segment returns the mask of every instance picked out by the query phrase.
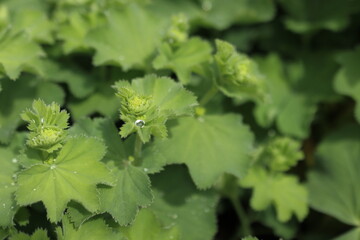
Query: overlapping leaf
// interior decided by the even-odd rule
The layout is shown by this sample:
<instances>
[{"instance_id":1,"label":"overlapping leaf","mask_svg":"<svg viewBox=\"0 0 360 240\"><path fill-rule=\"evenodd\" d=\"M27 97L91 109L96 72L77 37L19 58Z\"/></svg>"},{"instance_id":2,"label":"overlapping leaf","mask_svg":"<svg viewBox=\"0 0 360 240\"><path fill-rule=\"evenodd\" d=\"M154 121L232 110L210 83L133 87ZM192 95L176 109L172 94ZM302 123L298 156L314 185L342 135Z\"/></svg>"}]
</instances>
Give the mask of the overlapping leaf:
<instances>
[{"instance_id":1,"label":"overlapping leaf","mask_svg":"<svg viewBox=\"0 0 360 240\"><path fill-rule=\"evenodd\" d=\"M91 31L86 39L87 44L96 49L96 54L93 61L95 65L114 64L121 66L124 70L128 70L130 68L143 68L147 65L146 61L154 51L157 44L160 39L160 26L144 9L134 4L130 4L121 10L109 10L106 12L107 24L92 31Z\"/></svg>"},{"instance_id":2,"label":"overlapping leaf","mask_svg":"<svg viewBox=\"0 0 360 240\"><path fill-rule=\"evenodd\" d=\"M100 206L96 185L101 183L112 184L113 180L109 170L99 160L105 155L105 147L100 141L93 138L78 137L68 140L60 151L53 164L41 163L34 165L20 173L18 177L18 181L19 187L16 192L16 200L21 205L28 205L39 201L43 202L47 210L47 216L52 222L56 222L60 220L68 202L72 200L78 201L87 209L92 212L99 210Z\"/></svg>"},{"instance_id":3,"label":"overlapping leaf","mask_svg":"<svg viewBox=\"0 0 360 240\"><path fill-rule=\"evenodd\" d=\"M193 38L183 43L178 47L174 49L167 43L162 44L159 49L159 54L154 60L153 64L156 69L162 69L164 68L173 70L176 74L180 81L184 84L189 83L191 74L195 67L204 62L209 61L210 57L211 49L210 45L205 41L198 38Z\"/></svg>"},{"instance_id":4,"label":"overlapping leaf","mask_svg":"<svg viewBox=\"0 0 360 240\"><path fill-rule=\"evenodd\" d=\"M47 234L47 231L42 229L37 229L31 236L26 234L22 232L17 233L12 235L10 238L10 240L49 240L49 238Z\"/></svg>"},{"instance_id":5,"label":"overlapping leaf","mask_svg":"<svg viewBox=\"0 0 360 240\"><path fill-rule=\"evenodd\" d=\"M278 220L284 222L290 220L293 214L300 220L304 219L308 212L308 208L307 199L308 195L307 190L303 185L299 184L297 177L284 174L271 174L260 168L253 168L243 180L240 180L240 184L244 187L249 187L253 188L253 194L251 198L251 207L254 209L259 211L267 209L271 204L275 205Z\"/></svg>"},{"instance_id":6,"label":"overlapping leaf","mask_svg":"<svg viewBox=\"0 0 360 240\"><path fill-rule=\"evenodd\" d=\"M18 126L20 122L20 113L25 109L30 107L34 99L42 98L47 104L54 101L62 105L64 98L64 93L62 89L55 84L46 82L42 82L36 79L22 78L14 82L7 79L2 82L3 91L0 94L0 142L7 143L11 140L12 134L13 136L15 130Z\"/></svg>"},{"instance_id":7,"label":"overlapping leaf","mask_svg":"<svg viewBox=\"0 0 360 240\"><path fill-rule=\"evenodd\" d=\"M171 129L169 138L165 140L155 141L154 146L166 159L167 163L185 163L188 167L191 175L196 185L200 188L209 188L217 179L222 173L227 172L239 177L243 176L250 165L252 148L253 137L247 126L243 124L239 115L231 114L225 115L211 115L198 118L193 118L189 117L179 119L179 123Z\"/></svg>"},{"instance_id":8,"label":"overlapping leaf","mask_svg":"<svg viewBox=\"0 0 360 240\"><path fill-rule=\"evenodd\" d=\"M181 240L212 240L216 231L216 208L215 208L218 198L214 192L210 191L199 191L192 182L186 169L182 166L171 166L166 168L166 170L158 174L152 176L152 181L154 186L155 200L150 208L160 220L166 228L174 227L178 228L180 237Z\"/></svg>"},{"instance_id":9,"label":"overlapping leaf","mask_svg":"<svg viewBox=\"0 0 360 240\"><path fill-rule=\"evenodd\" d=\"M114 186L110 188L106 187L100 187L100 193L101 211L109 212L120 225L127 225L133 221L140 207L145 207L151 204L153 200L153 195L150 186L150 179L145 173L157 171L165 163L157 161L152 162L138 161L140 166L133 166L128 159L132 154L128 149L133 149L133 145L131 141L125 145L117 132L116 128L110 120L98 119L92 121L89 119L84 119L74 126L72 130L72 134L86 134L90 136L95 136L102 139L107 147L107 153L103 160L108 162L108 166L111 167L116 179ZM146 150L151 154L151 150Z\"/></svg>"}]
</instances>

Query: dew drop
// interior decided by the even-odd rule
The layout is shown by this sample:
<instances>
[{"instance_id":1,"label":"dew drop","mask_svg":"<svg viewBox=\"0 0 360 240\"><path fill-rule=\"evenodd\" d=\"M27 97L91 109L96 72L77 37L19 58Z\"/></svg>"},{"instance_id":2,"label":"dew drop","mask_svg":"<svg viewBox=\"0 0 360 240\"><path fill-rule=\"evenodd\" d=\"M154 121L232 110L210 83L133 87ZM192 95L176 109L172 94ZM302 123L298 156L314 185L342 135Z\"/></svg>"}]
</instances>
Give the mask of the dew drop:
<instances>
[{"instance_id":1,"label":"dew drop","mask_svg":"<svg viewBox=\"0 0 360 240\"><path fill-rule=\"evenodd\" d=\"M4 209L6 206L6 204L5 203L2 204L3 206Z\"/></svg>"},{"instance_id":2,"label":"dew drop","mask_svg":"<svg viewBox=\"0 0 360 240\"><path fill-rule=\"evenodd\" d=\"M79 173L77 171L73 171L74 175L75 174Z\"/></svg>"},{"instance_id":3,"label":"dew drop","mask_svg":"<svg viewBox=\"0 0 360 240\"><path fill-rule=\"evenodd\" d=\"M41 123L44 123L44 118L41 118Z\"/></svg>"},{"instance_id":4,"label":"dew drop","mask_svg":"<svg viewBox=\"0 0 360 240\"><path fill-rule=\"evenodd\" d=\"M56 168L56 165L51 165L50 168L52 170Z\"/></svg>"},{"instance_id":5,"label":"dew drop","mask_svg":"<svg viewBox=\"0 0 360 240\"><path fill-rule=\"evenodd\" d=\"M10 184L13 186L15 186L15 183L13 182Z\"/></svg>"},{"instance_id":6,"label":"dew drop","mask_svg":"<svg viewBox=\"0 0 360 240\"><path fill-rule=\"evenodd\" d=\"M33 191L36 191L38 189L34 188Z\"/></svg>"},{"instance_id":7,"label":"dew drop","mask_svg":"<svg viewBox=\"0 0 360 240\"><path fill-rule=\"evenodd\" d=\"M19 161L15 158L13 158L12 161L13 163L17 163Z\"/></svg>"},{"instance_id":8,"label":"dew drop","mask_svg":"<svg viewBox=\"0 0 360 240\"><path fill-rule=\"evenodd\" d=\"M145 121L140 119L136 120L134 124L139 127L142 128L145 126Z\"/></svg>"},{"instance_id":9,"label":"dew drop","mask_svg":"<svg viewBox=\"0 0 360 240\"><path fill-rule=\"evenodd\" d=\"M145 168L144 167L144 171L147 172L149 171L149 169Z\"/></svg>"}]
</instances>

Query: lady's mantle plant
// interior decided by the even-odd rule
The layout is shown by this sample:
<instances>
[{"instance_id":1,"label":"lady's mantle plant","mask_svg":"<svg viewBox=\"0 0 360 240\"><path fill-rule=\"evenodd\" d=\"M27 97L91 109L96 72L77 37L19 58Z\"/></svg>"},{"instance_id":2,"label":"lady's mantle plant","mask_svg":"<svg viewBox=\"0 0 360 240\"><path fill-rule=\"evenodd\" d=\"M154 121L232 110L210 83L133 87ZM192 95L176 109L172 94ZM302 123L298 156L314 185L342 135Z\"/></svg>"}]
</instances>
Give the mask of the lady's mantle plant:
<instances>
[{"instance_id":1,"label":"lady's mantle plant","mask_svg":"<svg viewBox=\"0 0 360 240\"><path fill-rule=\"evenodd\" d=\"M354 101L359 101L359 48L355 48L356 36L350 32L358 26L351 21L359 14L360 4L351 1L329 0L326 5L292 0L152 0L2 0L0 7L0 240L56 239L165 240L257 239L249 235L260 235L259 239L307 239L317 235L319 239L331 239L340 233L319 213L308 215L310 207L354 226L341 240L359 239L358 183L358 129L353 118ZM325 133L349 122L354 124L338 130L328 138ZM340 37L330 31L336 31L345 35ZM338 93L348 95L344 101ZM339 116L330 121L326 116Z\"/></svg>"}]
</instances>

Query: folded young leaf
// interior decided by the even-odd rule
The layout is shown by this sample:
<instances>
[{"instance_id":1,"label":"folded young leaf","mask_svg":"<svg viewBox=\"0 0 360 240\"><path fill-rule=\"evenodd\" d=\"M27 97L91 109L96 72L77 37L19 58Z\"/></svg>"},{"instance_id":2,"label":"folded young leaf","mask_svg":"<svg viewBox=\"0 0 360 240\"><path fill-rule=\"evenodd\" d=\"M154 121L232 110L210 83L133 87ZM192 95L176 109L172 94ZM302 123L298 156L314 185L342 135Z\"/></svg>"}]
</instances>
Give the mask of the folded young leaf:
<instances>
[{"instance_id":1,"label":"folded young leaf","mask_svg":"<svg viewBox=\"0 0 360 240\"><path fill-rule=\"evenodd\" d=\"M134 132L137 132L144 143L149 141L151 135L158 136L162 138L167 137L167 130L165 124L167 120L181 116L193 114L193 109L197 104L196 97L190 92L183 88L181 84L176 82L170 78L166 77L158 77L155 75L148 75L143 78L134 79L131 83L124 81L119 81L115 83L114 87L117 91L116 95L120 98L121 102L120 113L120 117L125 123L121 128L120 134L123 138Z\"/></svg>"}]
</instances>

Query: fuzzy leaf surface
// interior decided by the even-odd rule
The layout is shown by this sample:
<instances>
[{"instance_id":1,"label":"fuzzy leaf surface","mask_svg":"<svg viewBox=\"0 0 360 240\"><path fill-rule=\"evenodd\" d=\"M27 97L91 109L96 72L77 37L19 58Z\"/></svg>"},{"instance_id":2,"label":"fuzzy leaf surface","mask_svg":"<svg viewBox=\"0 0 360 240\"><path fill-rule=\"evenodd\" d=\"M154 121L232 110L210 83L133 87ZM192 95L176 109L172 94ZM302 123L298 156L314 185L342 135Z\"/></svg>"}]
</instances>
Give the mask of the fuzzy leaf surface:
<instances>
[{"instance_id":1,"label":"fuzzy leaf surface","mask_svg":"<svg viewBox=\"0 0 360 240\"><path fill-rule=\"evenodd\" d=\"M105 147L100 141L93 138L78 137L68 140L60 151L55 162L51 165L45 163L34 165L20 173L18 177L19 188L16 192L16 196L17 202L21 205L28 205L39 201L43 202L47 210L47 216L52 222L56 222L60 220L68 202L72 200L79 202L88 210L93 212L99 210L99 199L96 185L102 183L111 184L113 180L109 171L103 163L99 162L105 154Z\"/></svg>"},{"instance_id":2,"label":"fuzzy leaf surface","mask_svg":"<svg viewBox=\"0 0 360 240\"><path fill-rule=\"evenodd\" d=\"M202 117L197 119L189 117L179 119L178 124L171 128L169 139L155 141L154 146L166 159L168 164L177 163L184 163L188 166L191 176L198 188L207 188L211 187L220 175L225 172L240 177L244 176L250 164L250 155L252 151L253 136L248 127L242 123L241 116L234 114L229 114L225 115L211 115Z\"/></svg>"}]
</instances>

